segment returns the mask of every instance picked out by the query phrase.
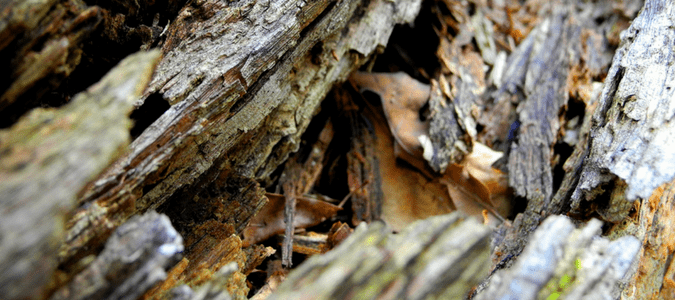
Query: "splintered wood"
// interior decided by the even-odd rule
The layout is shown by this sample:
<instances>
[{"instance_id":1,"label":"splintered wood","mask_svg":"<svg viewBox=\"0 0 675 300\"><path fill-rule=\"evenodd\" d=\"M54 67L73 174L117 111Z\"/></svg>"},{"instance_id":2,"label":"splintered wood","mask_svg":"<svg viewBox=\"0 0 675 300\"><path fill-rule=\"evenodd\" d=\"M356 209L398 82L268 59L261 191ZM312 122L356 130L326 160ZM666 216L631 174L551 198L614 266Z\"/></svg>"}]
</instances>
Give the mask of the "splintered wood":
<instances>
[{"instance_id":1,"label":"splintered wood","mask_svg":"<svg viewBox=\"0 0 675 300\"><path fill-rule=\"evenodd\" d=\"M394 299L460 298L489 299L675 298L674 226L675 172L675 57L673 53L675 1L659 0L636 1L436 0L309 1L155 1L9 0L0 6L0 162L0 296L9 299L282 299L295 298Z\"/></svg>"}]
</instances>

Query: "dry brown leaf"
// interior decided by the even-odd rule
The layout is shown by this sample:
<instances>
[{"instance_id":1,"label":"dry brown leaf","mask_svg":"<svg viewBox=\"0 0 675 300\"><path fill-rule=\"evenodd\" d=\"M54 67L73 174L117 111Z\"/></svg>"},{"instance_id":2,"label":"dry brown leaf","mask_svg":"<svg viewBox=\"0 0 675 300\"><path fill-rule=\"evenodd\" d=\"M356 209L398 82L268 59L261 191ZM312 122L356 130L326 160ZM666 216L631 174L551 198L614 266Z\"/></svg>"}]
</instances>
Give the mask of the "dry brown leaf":
<instances>
[{"instance_id":1,"label":"dry brown leaf","mask_svg":"<svg viewBox=\"0 0 675 300\"><path fill-rule=\"evenodd\" d=\"M453 203L457 209L469 215L482 216L487 219L486 224L495 225L503 221L503 217L509 214L511 208L510 201L511 190L508 186L508 177L499 170L491 167L494 162L502 157L503 153L495 151L480 143L474 142L473 151L459 164L453 164L449 166L441 180L447 187ZM485 214L486 209L490 214Z\"/></svg>"},{"instance_id":2,"label":"dry brown leaf","mask_svg":"<svg viewBox=\"0 0 675 300\"><path fill-rule=\"evenodd\" d=\"M363 113L364 118L368 119L372 125L376 137L375 142L375 157L378 163L381 181L380 186L383 195L382 210L382 218L396 231L415 221L432 216L449 213L455 210L451 202L445 186L432 177L425 176L419 170L397 161L397 157L393 149L395 142L382 112L367 107Z\"/></svg>"},{"instance_id":3,"label":"dry brown leaf","mask_svg":"<svg viewBox=\"0 0 675 300\"><path fill-rule=\"evenodd\" d=\"M429 123L420 119L420 110L429 98L429 86L416 81L404 73L386 74L356 73L349 79L360 91L369 90L380 96L386 121L370 110L364 113L374 126L376 137L376 157L379 163L384 199L382 218L396 230L413 221L435 215L446 213L456 209L470 215L485 219L486 224L497 225L510 210L510 192L506 175L490 166L503 155L480 143L474 142L474 149L458 164L451 164L443 175L427 173L428 167L423 157L424 144L420 141L420 137L428 135ZM396 161L397 157L411 163L417 170L405 167ZM397 144L406 151L398 153L394 150ZM442 184L445 192L438 192L439 183ZM392 135L396 142L392 141Z\"/></svg>"},{"instance_id":4,"label":"dry brown leaf","mask_svg":"<svg viewBox=\"0 0 675 300\"><path fill-rule=\"evenodd\" d=\"M251 221L247 227L243 231L245 246L257 243L277 234L283 233L285 228L284 215L285 198L282 194L266 193L269 202ZM341 208L337 206L324 201L303 197L296 197L296 204L295 215L293 221L294 228L305 228L316 225L336 215Z\"/></svg>"},{"instance_id":5,"label":"dry brown leaf","mask_svg":"<svg viewBox=\"0 0 675 300\"><path fill-rule=\"evenodd\" d=\"M338 245L344 240L351 235L353 231L348 224L338 221L332 225L328 233L328 236L325 247L325 248L321 250L325 253L331 250Z\"/></svg>"},{"instance_id":6,"label":"dry brown leaf","mask_svg":"<svg viewBox=\"0 0 675 300\"><path fill-rule=\"evenodd\" d=\"M383 108L388 124L395 139L399 146L404 149L407 153L417 157L421 157L424 150L419 139L421 135L428 135L429 123L420 119L420 110L427 103L430 93L430 87L412 78L404 72L392 73L373 73L357 72L349 78L361 92L368 90L378 94L381 99Z\"/></svg>"}]
</instances>

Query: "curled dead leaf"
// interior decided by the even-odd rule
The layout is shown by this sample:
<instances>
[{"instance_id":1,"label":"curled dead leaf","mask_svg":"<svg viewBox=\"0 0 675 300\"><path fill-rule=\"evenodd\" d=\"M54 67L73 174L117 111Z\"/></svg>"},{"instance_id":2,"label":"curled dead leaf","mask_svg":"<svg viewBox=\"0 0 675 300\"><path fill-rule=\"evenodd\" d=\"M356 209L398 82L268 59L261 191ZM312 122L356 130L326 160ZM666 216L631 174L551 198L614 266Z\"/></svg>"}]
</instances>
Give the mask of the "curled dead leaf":
<instances>
[{"instance_id":1,"label":"curled dead leaf","mask_svg":"<svg viewBox=\"0 0 675 300\"><path fill-rule=\"evenodd\" d=\"M351 76L350 81L360 91L370 91L380 95L382 107L389 130L378 121L383 118L365 112L366 117L373 123L377 137L376 156L378 160L382 182L381 188L385 196L383 208L383 219L395 228L399 228L410 222L433 215L447 213L447 209L453 207L469 215L484 219L493 226L504 220L503 216L509 215L511 207L511 192L506 174L490 166L504 154L472 140L473 148L459 163L449 164L443 175L430 172L425 155L425 149L428 157L431 145L429 138L429 120L421 120L421 110L428 100L431 94L430 86L419 82L404 73L387 74L359 72ZM397 157L410 163L417 170L407 170L397 162ZM435 190L437 184L448 191L445 197L439 197ZM394 137L395 143L388 142L389 134ZM449 195L452 203L445 203ZM404 151L396 152L397 147L401 147ZM458 118L464 117L459 113Z\"/></svg>"},{"instance_id":2,"label":"curled dead leaf","mask_svg":"<svg viewBox=\"0 0 675 300\"><path fill-rule=\"evenodd\" d=\"M457 209L469 215L483 216L489 225L496 225L504 219L510 212L511 206L510 199L511 191L508 185L508 177L499 170L490 166L501 157L503 153L495 151L480 143L474 142L473 151L459 164L453 164L449 166L441 180L447 187L453 203ZM484 213L485 209L489 214Z\"/></svg>"},{"instance_id":3,"label":"curled dead leaf","mask_svg":"<svg viewBox=\"0 0 675 300\"><path fill-rule=\"evenodd\" d=\"M283 233L285 228L284 218L285 196L273 193L266 193L269 202L251 221L247 227L243 230L244 240L244 245L249 245L257 243L277 234ZM327 202L305 197L297 197L295 215L293 222L294 228L305 228L316 225L336 215L341 208Z\"/></svg>"},{"instance_id":4,"label":"curled dead leaf","mask_svg":"<svg viewBox=\"0 0 675 300\"><path fill-rule=\"evenodd\" d=\"M350 81L362 92L367 90L375 93L380 96L385 116L392 133L398 145L409 154L421 158L424 151L423 145L420 141L420 136L428 135L429 123L420 119L420 111L427 102L430 94L430 89L429 85L419 82L403 72L393 73L373 73L357 72L350 77Z\"/></svg>"}]
</instances>

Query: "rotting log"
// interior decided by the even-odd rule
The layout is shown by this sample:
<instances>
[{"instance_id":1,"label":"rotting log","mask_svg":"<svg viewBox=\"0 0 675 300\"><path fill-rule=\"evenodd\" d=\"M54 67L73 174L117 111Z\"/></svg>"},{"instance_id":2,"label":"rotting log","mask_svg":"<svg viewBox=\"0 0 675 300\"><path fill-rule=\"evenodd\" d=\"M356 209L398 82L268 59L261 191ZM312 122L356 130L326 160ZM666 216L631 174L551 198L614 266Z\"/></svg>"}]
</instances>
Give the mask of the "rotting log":
<instances>
[{"instance_id":1,"label":"rotting log","mask_svg":"<svg viewBox=\"0 0 675 300\"><path fill-rule=\"evenodd\" d=\"M506 165L509 173L509 184L515 191L516 201L524 201L527 205L524 212L520 213L510 222L503 223L497 233L497 243L493 258L493 269L508 267L512 259L518 256L527 243L528 237L547 215L569 213L569 209L552 198L566 186L573 175L568 173L564 180L554 181L554 169L559 168L565 163L556 148L567 146L583 153L585 146L582 141L588 134L590 118L598 100L598 90L604 75L611 61L612 49L600 29L611 25L605 24L598 26L587 16L609 14L600 6L589 6L568 2L564 2L549 9L550 16L545 17L505 60L502 72L492 91L488 91L487 111L481 121L486 127L487 144L493 144L505 151L508 158ZM575 152L570 157L579 158L579 152ZM579 216L583 220L589 217ZM565 165L564 170L570 171Z\"/></svg>"},{"instance_id":2,"label":"rotting log","mask_svg":"<svg viewBox=\"0 0 675 300\"><path fill-rule=\"evenodd\" d=\"M571 220L564 216L554 215L547 218L530 237L530 241L511 268L500 270L491 275L487 288L472 299L551 299L552 295L556 299L616 299L625 287L627 274L631 274L635 258L640 249L641 244L634 236L626 236L612 241L600 236L602 222L593 218L582 229L575 229Z\"/></svg>"},{"instance_id":3,"label":"rotting log","mask_svg":"<svg viewBox=\"0 0 675 300\"><path fill-rule=\"evenodd\" d=\"M464 299L489 272L490 229L471 218L462 217L460 213L456 212L451 214L429 218L412 224L395 236L380 222L359 225L352 235L334 250L322 256L313 257L291 272L270 299L294 299L309 295L316 299ZM600 237L602 222L594 219L581 229L576 229L569 218L561 216L551 216L534 232L531 241L512 268L492 274L488 287L473 299L546 299L553 295L579 299L586 297L594 299L607 299L616 298L625 284L625 279L640 248L640 243L635 237L627 236L614 241Z\"/></svg>"},{"instance_id":4,"label":"rotting log","mask_svg":"<svg viewBox=\"0 0 675 300\"><path fill-rule=\"evenodd\" d=\"M305 5L296 2L268 3L248 1L229 4L219 1L195 1L183 9L167 30L167 37L162 48L164 57L144 98L161 96L171 103L171 107L133 142L127 155L116 162L80 199L82 206L70 221L68 239L62 247L59 256L61 262L77 260L95 249L110 228L114 228L131 215L172 202L173 197L182 190L201 189L220 177L264 178L298 146L299 138L334 82L343 80L377 49L384 46L395 23L411 22L419 9L420 1L385 2L370 2L367 7L358 2L333 2L323 1ZM135 211L125 212L115 210L113 206L135 203ZM253 209L235 225L246 223L257 210ZM253 207L260 207L264 200L260 197L257 203L247 203Z\"/></svg>"},{"instance_id":5,"label":"rotting log","mask_svg":"<svg viewBox=\"0 0 675 300\"><path fill-rule=\"evenodd\" d=\"M180 259L183 251L183 241L181 237L172 226L169 218L154 211L150 211L143 215L135 215L122 225L118 227L113 235L107 240L103 251L81 272L66 286L62 287L50 297L51 300L66 299L137 299L146 291L157 283L165 280L167 276L166 271Z\"/></svg>"},{"instance_id":6,"label":"rotting log","mask_svg":"<svg viewBox=\"0 0 675 300\"><path fill-rule=\"evenodd\" d=\"M433 217L412 224L398 234L394 234L381 222L359 225L348 239L342 242L338 247L324 255L313 257L291 272L275 293L268 299L296 299L309 295L316 299L426 299L430 298L449 299L458 299L467 295L470 289L486 275L489 264L489 251L490 229L472 218L463 217L459 212Z\"/></svg>"},{"instance_id":7,"label":"rotting log","mask_svg":"<svg viewBox=\"0 0 675 300\"><path fill-rule=\"evenodd\" d=\"M110 157L94 172L80 172L84 179L70 190L69 204L53 213L68 213L66 234L56 257L60 267L58 275L52 275L53 263L43 270L33 266L21 272L40 270L35 282L1 286L14 290L8 297L43 297L48 279L52 276L52 288L65 284L91 262L91 256L99 253L110 234L130 217L157 208L175 217L177 228L189 246L205 250L182 266L189 273L199 273L198 264L213 272L229 262L224 260L208 261L209 254L219 255L242 246L238 234L266 201L256 180L263 180L299 146L300 137L319 108L320 103L336 81L342 81L372 55L384 48L395 24L412 22L420 8L420 1L320 1L309 3L298 1L187 1L176 16L162 15L153 20L150 1L121 1L104 9L74 0L64 1L3 2L2 35L7 36L14 30L20 29L29 37L46 14L58 14L60 8L81 9L69 28L84 31L67 31L41 36L49 38L45 44L67 46L63 39L73 36L72 47L78 47L90 31L101 30L106 43L93 39L88 40L100 47L142 37L141 49L158 44L163 55L152 81L142 98L137 96L140 90L134 90L130 101L142 110L146 102L168 102L171 106L135 139L121 158L108 167ZM59 52L60 57L73 58L73 65L64 65L63 60L52 60L56 64L29 78L50 80L51 72L70 72L79 62L79 57ZM34 41L3 39L4 52L20 57L49 56L53 51L40 56L19 51L22 46L33 51ZM83 114L97 119L101 126L129 126L126 115L107 122L96 114ZM45 87L34 81L19 80L11 84L22 87L18 92L35 92ZM44 103L27 103L18 97L6 98L15 94L11 88L3 97L25 110ZM40 67L43 62L34 58L27 66L7 65L14 72ZM36 242L14 243L3 237L3 246L25 245L26 249L37 246ZM36 20L15 19L32 10ZM243 271L246 259L237 254L238 269ZM131 24L146 22L149 17L153 25L130 28ZM54 238L36 239L58 245L60 235ZM162 30L156 19L172 18ZM39 228L28 222L17 222L29 230ZM10 278L22 279L21 273L6 272ZM234 237L226 242L220 240L226 232ZM53 247L43 248L53 261ZM257 249L249 257L260 257L263 250ZM107 141L104 145L119 150L118 145ZM107 166L106 170L92 182L92 177ZM197 201L197 205L183 206L190 199ZM178 2L172 0L168 5L174 9ZM59 111L80 102L74 100ZM40 93L54 91L56 87L49 87ZM17 251L18 259L28 252ZM10 112L13 116L22 114L19 110ZM33 219L23 214L17 218ZM110 91L111 97L122 94ZM187 278L179 281L194 283ZM53 178L48 183L58 184Z\"/></svg>"},{"instance_id":8,"label":"rotting log","mask_svg":"<svg viewBox=\"0 0 675 300\"><path fill-rule=\"evenodd\" d=\"M593 215L607 222L605 234L613 240L632 234L643 244L635 263L622 280L621 290L606 294L613 298L621 296L626 299L671 298L673 293L671 264L667 258L673 255L669 231L675 222L666 208L673 200L672 148L669 143L673 135L671 111L675 100L672 90L672 63L675 58L667 41L672 41L673 5L671 1L646 1L638 16L621 35L621 43L613 59L602 89L593 75L585 85L587 90L567 91L584 101L586 109L584 115L580 115L576 127L574 150L562 167L565 173L556 192L549 193L542 181L514 181L525 183L522 190L528 202L527 210L499 228L495 237L497 247L493 255L493 270L508 268L528 244L535 243L528 237L545 217L552 214L567 214L581 221ZM575 22L581 22L581 37L586 41L584 50L577 55L569 55L575 51L567 51L564 55L573 58L583 57L584 66L578 67L568 61L569 79L579 80L579 74L591 74L602 69L601 64L593 63L592 57L601 58L606 50L587 52L594 45L600 45L597 34L584 25L583 19L579 18ZM517 138L519 148L525 124L521 119ZM527 184L536 184L533 195L542 195L538 197L530 197ZM530 163L526 161L509 161L509 166ZM516 91L515 95L528 96L527 90ZM569 130L572 126L561 124L559 128ZM573 47L579 49L580 43L569 43ZM571 22L557 30L566 30ZM519 108L521 118L526 108ZM519 47L527 47L527 39ZM516 60L518 49L512 55ZM532 122L530 127L540 123ZM519 149L512 146L511 151Z\"/></svg>"},{"instance_id":9,"label":"rotting log","mask_svg":"<svg viewBox=\"0 0 675 300\"><path fill-rule=\"evenodd\" d=\"M64 221L67 217L66 213L75 207L78 194L84 187L121 154L130 142L129 130L131 126L128 116L133 109L134 102L140 95L149 81L160 56L158 50L131 56L112 70L97 84L79 94L67 105L59 109L36 109L13 126L0 132L0 216L0 266L4 271L0 277L0 294L9 299L20 298L38 298L44 296L44 289L57 265L56 252L65 235Z\"/></svg>"},{"instance_id":10,"label":"rotting log","mask_svg":"<svg viewBox=\"0 0 675 300\"><path fill-rule=\"evenodd\" d=\"M88 170L70 191L63 210L50 210L48 218L28 217L13 223L34 233L44 226L34 226L24 220L37 220L52 225L70 209L75 198L78 209L69 215L67 238L57 256L62 272L52 277L52 284L66 285L93 260L115 228L133 216L155 208L168 214L185 240L190 254L170 271L168 280L144 297L158 298L170 295L187 298L202 292L224 297L223 288L210 289L215 285L232 287L227 293L239 298L246 297L245 274L268 254L260 247L242 252L238 234L266 201L258 181L264 179L299 146L299 140L329 89L385 46L394 24L411 21L419 8L419 1L319 2L308 4L292 1L280 3L201 1L189 1L159 35L156 24L145 31L152 37L143 46L160 45L164 56L149 88L136 104L141 107L152 101L167 101L171 106L131 144L129 150L81 193L82 187L110 162L112 154L95 170ZM540 222L549 214L570 213L570 203L576 204L573 216L583 219L596 212L606 221L619 222L608 231L612 238L632 234L644 241L638 268L651 275L631 279L623 295L639 298L641 294L627 291L636 286L655 294L672 292L672 246L661 240L672 226L668 206L673 199L672 182L657 189L662 195L651 194L654 187L673 179L668 172L650 174L655 180L644 186L637 172L619 169L604 158L613 157L625 162L624 154L605 151L621 149L621 145L593 142L632 119L646 132L641 138L661 147L664 136L669 137L672 90L666 85L661 98L638 93L616 100L624 81L633 76L630 63L636 53L662 53L656 58L673 62L669 46L638 51L658 37L670 38L670 33L652 34L672 25L672 3L648 1L639 19L625 36L604 90L599 99L591 93L609 62L602 36L591 30L588 20L574 14L575 10L565 6L530 35L508 59L501 87L493 93L492 112L518 105L518 114L504 116L489 129L512 154L508 164L517 194L529 202L525 212L496 230L492 270L507 269L495 272L483 293L489 296L493 288L505 293L504 284L522 277L518 269L540 254L525 247L528 242L534 247ZM0 280L9 298L44 297L45 287L55 265L53 247L42 248L36 243L27 243L25 249L46 250L48 264L32 268L44 275L10 285ZM579 142L561 141L577 147L564 169L568 172L557 192L552 173L558 158L552 153L562 129L578 132ZM587 109L575 125L566 115L569 94L575 94ZM665 62L634 82L655 79L670 83L672 73ZM583 285L580 279L574 288L562 291L574 295L600 292L615 297L617 290ZM554 271L546 264L550 283L563 278L576 261L564 258ZM582 185L577 177L588 170L610 184ZM126 30L119 15L104 11L105 21L120 33ZM140 18L147 6L121 1L129 16ZM583 78L586 90L560 91L570 78ZM645 162L632 167L652 170L652 147L643 146ZM368 229L386 241L399 239L385 236L384 229L376 222ZM108 123L128 128L127 111ZM643 198L626 206L627 190L634 196L652 195L648 203ZM369 264L362 264L357 275L368 285ZM582 231L585 238L598 232L596 221ZM41 243L50 243L62 233L51 234L51 226ZM47 73L68 70L66 66L41 72L43 78L53 78ZM532 292L541 296L547 284L538 282ZM379 291L385 291L379 276L370 276ZM3 230L2 248L20 244L9 243ZM421 290L436 293L419 278ZM465 295L469 280L454 295ZM76 100L56 111L65 112L76 104ZM30 252L18 251L18 258L29 258ZM2 194L3 207L13 198ZM24 279L8 271L9 280ZM358 234L344 244L357 243ZM9 30L28 27L10 24ZM12 7L21 1L2 3ZM359 246L344 251L360 252ZM626 134L613 139L633 138ZM55 1L45 1L50 9ZM572 232L568 223L563 231ZM0 255L11 253L1 248Z\"/></svg>"},{"instance_id":11,"label":"rotting log","mask_svg":"<svg viewBox=\"0 0 675 300\"><path fill-rule=\"evenodd\" d=\"M40 99L60 85L74 70L79 65L83 52L83 45L101 22L101 8L96 6L89 7L81 0L58 1L54 0L13 0L0 2L0 56L0 67L3 71L0 80L0 126L6 127L17 120L17 116L40 104Z\"/></svg>"},{"instance_id":12,"label":"rotting log","mask_svg":"<svg viewBox=\"0 0 675 300\"><path fill-rule=\"evenodd\" d=\"M675 151L672 146L675 130L673 119L675 70L672 41L675 37L673 30L675 4L671 1L646 1L640 14L621 35L621 45L615 55L595 111L588 122L590 129L586 138L564 167L569 172L553 201L554 205L578 213L592 208L605 219L614 223L606 233L611 237L634 235L643 242L635 275L631 278L621 295L625 299L666 299L675 297L673 259L672 233L675 222L672 212L674 178L673 165Z\"/></svg>"}]
</instances>

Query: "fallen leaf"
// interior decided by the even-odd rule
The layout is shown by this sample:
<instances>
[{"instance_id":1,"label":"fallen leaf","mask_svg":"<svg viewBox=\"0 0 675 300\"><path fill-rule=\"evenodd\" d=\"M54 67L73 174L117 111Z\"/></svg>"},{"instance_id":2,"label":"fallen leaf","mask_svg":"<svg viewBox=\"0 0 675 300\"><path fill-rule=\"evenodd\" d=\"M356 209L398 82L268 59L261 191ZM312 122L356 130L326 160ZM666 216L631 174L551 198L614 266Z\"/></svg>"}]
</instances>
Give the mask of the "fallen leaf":
<instances>
[{"instance_id":1,"label":"fallen leaf","mask_svg":"<svg viewBox=\"0 0 675 300\"><path fill-rule=\"evenodd\" d=\"M457 209L469 215L476 216L482 216L486 219L488 224L494 226L504 220L504 216L509 214L511 208L510 199L511 191L508 185L508 177L499 170L490 166L504 154L497 152L482 144L474 142L473 151L458 164L451 164L446 171L441 181L446 185L453 203ZM489 214L485 213L486 209Z\"/></svg>"},{"instance_id":2,"label":"fallen leaf","mask_svg":"<svg viewBox=\"0 0 675 300\"><path fill-rule=\"evenodd\" d=\"M344 240L352 234L353 230L346 223L336 222L332 226L328 233L328 237L326 243L325 248L321 250L325 253L338 245Z\"/></svg>"},{"instance_id":3,"label":"fallen leaf","mask_svg":"<svg viewBox=\"0 0 675 300\"><path fill-rule=\"evenodd\" d=\"M381 189L384 195L382 218L396 230L416 220L439 214L448 213L456 209L473 216L484 219L486 223L495 226L505 219L502 217L510 212L510 191L506 175L490 166L503 155L478 142L473 141L474 147L459 163L449 165L443 175L428 171L429 167L424 157L424 149L432 146L425 142L429 129L429 120L422 120L420 111L429 99L430 87L415 80L404 73L385 74L381 73L360 73L353 74L350 79L353 85L361 91L370 91L380 95L385 121L371 109L364 110L364 117L370 120L374 127L376 148L375 157L378 160L381 178ZM400 158L410 163L415 169L401 165L395 158ZM397 145L405 151L396 152ZM439 185L445 192L439 192Z\"/></svg>"},{"instance_id":4,"label":"fallen leaf","mask_svg":"<svg viewBox=\"0 0 675 300\"><path fill-rule=\"evenodd\" d=\"M369 183L369 187L381 189L383 197L381 218L391 226L394 231L398 231L407 225L415 221L437 215L449 213L455 210L447 191L446 187L435 178L433 173L426 174L421 172L419 167L404 163L397 159L394 149L395 141L384 117L382 111L378 111L373 107L367 107L363 112L363 117L369 120L375 135L375 145L374 158L377 162L380 179L379 187L376 182Z\"/></svg>"},{"instance_id":5,"label":"fallen leaf","mask_svg":"<svg viewBox=\"0 0 675 300\"><path fill-rule=\"evenodd\" d=\"M420 111L427 102L430 94L430 87L412 78L404 72L392 73L373 73L357 72L349 78L361 92L368 90L378 94L381 97L382 105L387 122L398 145L408 153L416 157L421 157L424 150L423 146L419 139L423 135L428 135L429 123L420 119Z\"/></svg>"},{"instance_id":6,"label":"fallen leaf","mask_svg":"<svg viewBox=\"0 0 675 300\"><path fill-rule=\"evenodd\" d=\"M244 245L246 246L260 242L274 235L283 233L285 228L284 215L285 198L282 194L266 193L269 202L251 221L247 227L243 230L244 240ZM341 208L337 206L324 201L303 197L296 197L296 204L295 215L293 221L294 228L305 228L316 225L336 215Z\"/></svg>"}]
</instances>

